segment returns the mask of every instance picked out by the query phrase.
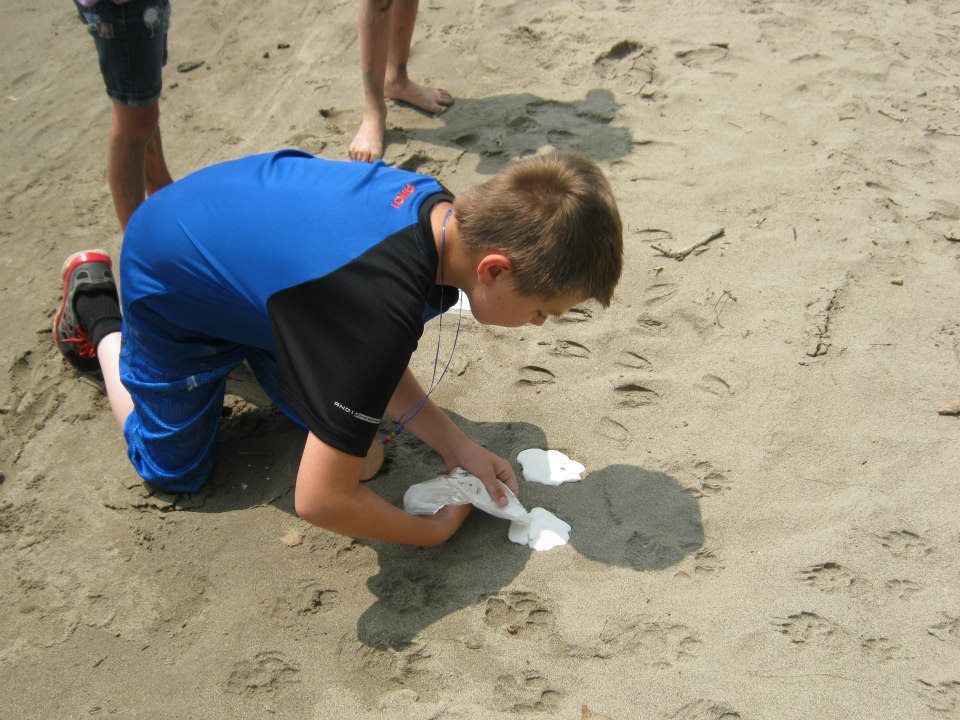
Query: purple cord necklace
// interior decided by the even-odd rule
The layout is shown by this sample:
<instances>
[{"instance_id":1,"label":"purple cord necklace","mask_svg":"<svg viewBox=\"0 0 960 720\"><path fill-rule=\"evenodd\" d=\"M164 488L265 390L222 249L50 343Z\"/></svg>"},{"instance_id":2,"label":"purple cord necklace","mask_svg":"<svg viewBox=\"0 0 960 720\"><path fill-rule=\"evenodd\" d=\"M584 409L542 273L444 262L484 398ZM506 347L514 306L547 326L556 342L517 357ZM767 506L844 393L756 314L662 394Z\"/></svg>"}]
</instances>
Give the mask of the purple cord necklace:
<instances>
[{"instance_id":1,"label":"purple cord necklace","mask_svg":"<svg viewBox=\"0 0 960 720\"><path fill-rule=\"evenodd\" d=\"M438 339L433 371L430 387L421 400L412 408L401 415L397 421L397 428L393 431L386 434L380 441L383 445L388 444L403 432L407 424L422 410L431 394L437 387L444 377L454 357L462 319L462 305L458 310L458 320L452 349L443 369L437 378L437 372L441 347L442 329L444 281L443 267L444 261L446 223L453 214L453 209L448 209L443 220L441 232L441 243L439 263L440 277L440 307L441 311L438 321Z\"/></svg>"}]
</instances>

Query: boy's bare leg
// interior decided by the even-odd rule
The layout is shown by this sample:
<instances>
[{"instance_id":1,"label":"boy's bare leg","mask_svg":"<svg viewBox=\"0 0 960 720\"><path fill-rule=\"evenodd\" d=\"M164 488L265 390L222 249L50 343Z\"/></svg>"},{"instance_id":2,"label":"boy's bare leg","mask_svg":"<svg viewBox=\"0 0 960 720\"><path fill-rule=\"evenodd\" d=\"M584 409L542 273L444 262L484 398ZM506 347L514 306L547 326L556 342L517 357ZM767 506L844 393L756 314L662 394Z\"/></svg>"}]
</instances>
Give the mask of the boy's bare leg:
<instances>
[{"instance_id":1,"label":"boy's bare leg","mask_svg":"<svg viewBox=\"0 0 960 720\"><path fill-rule=\"evenodd\" d=\"M119 366L119 360L121 345L121 333L115 332L103 337L96 349L110 405L115 419L122 430L127 417L133 409L133 402L128 392L120 381Z\"/></svg>"},{"instance_id":2,"label":"boy's bare leg","mask_svg":"<svg viewBox=\"0 0 960 720\"><path fill-rule=\"evenodd\" d=\"M407 70L411 43L418 10L418 0L393 0L397 6L394 11L390 29L389 50L386 67L385 84L385 97L406 102L416 107L431 113L441 113L454 103L453 98L443 88L422 86L410 80Z\"/></svg>"},{"instance_id":3,"label":"boy's bare leg","mask_svg":"<svg viewBox=\"0 0 960 720\"><path fill-rule=\"evenodd\" d=\"M132 106L114 102L109 142L107 174L116 213L122 229L126 228L129 218L146 197L148 177L151 191L158 189L171 181L163 156L159 132L159 107L158 102L148 106Z\"/></svg>"},{"instance_id":4,"label":"boy's bare leg","mask_svg":"<svg viewBox=\"0 0 960 720\"><path fill-rule=\"evenodd\" d=\"M372 162L382 156L387 111L384 96L384 83L387 61L392 0L361 0L358 25L361 70L364 93L364 110L362 124L348 147L350 159Z\"/></svg>"}]
</instances>

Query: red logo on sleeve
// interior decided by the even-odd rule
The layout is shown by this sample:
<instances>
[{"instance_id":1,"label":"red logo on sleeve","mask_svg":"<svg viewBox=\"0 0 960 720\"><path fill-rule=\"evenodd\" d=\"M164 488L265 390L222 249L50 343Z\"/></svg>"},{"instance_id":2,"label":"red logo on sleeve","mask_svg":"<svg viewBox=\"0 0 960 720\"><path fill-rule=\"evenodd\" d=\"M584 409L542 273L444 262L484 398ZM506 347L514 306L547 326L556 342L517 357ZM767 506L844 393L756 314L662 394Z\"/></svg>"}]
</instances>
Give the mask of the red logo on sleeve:
<instances>
[{"instance_id":1,"label":"red logo on sleeve","mask_svg":"<svg viewBox=\"0 0 960 720\"><path fill-rule=\"evenodd\" d=\"M408 183L401 190L395 197L391 203L391 207L399 209L404 204L408 197L414 193L415 189L413 185Z\"/></svg>"}]
</instances>

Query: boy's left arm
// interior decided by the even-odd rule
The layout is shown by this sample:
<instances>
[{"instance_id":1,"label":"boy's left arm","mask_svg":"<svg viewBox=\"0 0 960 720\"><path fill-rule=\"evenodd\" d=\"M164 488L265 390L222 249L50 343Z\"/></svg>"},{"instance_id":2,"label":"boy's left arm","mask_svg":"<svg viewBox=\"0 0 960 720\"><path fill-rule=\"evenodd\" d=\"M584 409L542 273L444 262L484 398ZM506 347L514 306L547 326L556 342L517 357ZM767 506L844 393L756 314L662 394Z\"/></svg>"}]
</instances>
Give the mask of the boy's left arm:
<instances>
[{"instance_id":1,"label":"boy's left arm","mask_svg":"<svg viewBox=\"0 0 960 720\"><path fill-rule=\"evenodd\" d=\"M460 466L482 480L492 499L500 506L507 506L507 499L502 489L496 481L500 480L518 495L519 491L514 471L509 462L467 437L439 407L428 398L423 407L405 428L436 451L443 459L449 469ZM405 371L387 407L388 414L396 419L417 405L423 398L425 393L408 367Z\"/></svg>"}]
</instances>

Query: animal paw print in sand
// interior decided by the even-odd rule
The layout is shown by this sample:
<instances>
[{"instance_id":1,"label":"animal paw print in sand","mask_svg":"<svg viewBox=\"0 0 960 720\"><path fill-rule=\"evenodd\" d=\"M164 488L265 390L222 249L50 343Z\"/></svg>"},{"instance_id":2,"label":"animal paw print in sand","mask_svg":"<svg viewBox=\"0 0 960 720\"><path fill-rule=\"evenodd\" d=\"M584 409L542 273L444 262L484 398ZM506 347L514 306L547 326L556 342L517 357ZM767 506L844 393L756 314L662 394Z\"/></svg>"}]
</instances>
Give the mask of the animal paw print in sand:
<instances>
[{"instance_id":1,"label":"animal paw print in sand","mask_svg":"<svg viewBox=\"0 0 960 720\"><path fill-rule=\"evenodd\" d=\"M864 638L860 643L860 647L863 652L881 661L890 661L906 659L910 657L905 648L891 639L884 637Z\"/></svg>"},{"instance_id":2,"label":"animal paw print in sand","mask_svg":"<svg viewBox=\"0 0 960 720\"><path fill-rule=\"evenodd\" d=\"M285 594L275 601L272 612L272 616L284 618L292 622L300 622L299 616L312 615L329 612L336 603L337 591L326 587L315 581L309 580L300 583L295 593L289 595Z\"/></svg>"},{"instance_id":3,"label":"animal paw print in sand","mask_svg":"<svg viewBox=\"0 0 960 720\"><path fill-rule=\"evenodd\" d=\"M232 693L244 695L248 694L269 693L280 691L287 685L298 682L299 668L288 661L283 654L276 651L268 651L257 654L253 659L234 663L226 684L226 690Z\"/></svg>"},{"instance_id":4,"label":"animal paw print in sand","mask_svg":"<svg viewBox=\"0 0 960 720\"><path fill-rule=\"evenodd\" d=\"M709 461L698 461L693 468L696 485L689 491L697 498L712 497L730 489L731 485L725 471L715 468Z\"/></svg>"},{"instance_id":5,"label":"animal paw print in sand","mask_svg":"<svg viewBox=\"0 0 960 720\"><path fill-rule=\"evenodd\" d=\"M907 529L890 531L877 537L881 545L896 557L907 559L922 559L937 551L931 546L919 535Z\"/></svg>"},{"instance_id":6,"label":"animal paw print in sand","mask_svg":"<svg viewBox=\"0 0 960 720\"><path fill-rule=\"evenodd\" d=\"M843 638L844 632L838 624L813 612L803 611L784 618L777 618L772 621L778 631L789 639L792 644L814 647L834 645Z\"/></svg>"},{"instance_id":7,"label":"animal paw print in sand","mask_svg":"<svg viewBox=\"0 0 960 720\"><path fill-rule=\"evenodd\" d=\"M515 712L533 711L543 711L556 709L562 696L560 692L551 686L548 680L537 671L527 671L515 674L503 674L498 677L495 685L494 694L498 704L502 709Z\"/></svg>"},{"instance_id":8,"label":"animal paw print in sand","mask_svg":"<svg viewBox=\"0 0 960 720\"><path fill-rule=\"evenodd\" d=\"M866 588L866 582L846 567L831 561L810 566L799 573L799 581L826 593L845 592L856 594L862 593Z\"/></svg>"},{"instance_id":9,"label":"animal paw print in sand","mask_svg":"<svg viewBox=\"0 0 960 720\"><path fill-rule=\"evenodd\" d=\"M955 617L942 612L940 621L928 627L926 632L942 641L955 645L960 646L960 617Z\"/></svg>"},{"instance_id":10,"label":"animal paw print in sand","mask_svg":"<svg viewBox=\"0 0 960 720\"><path fill-rule=\"evenodd\" d=\"M667 567L678 562L691 552L700 547L702 541L692 535L688 538L679 538L677 543L665 543L638 530L633 533L626 542L624 557L625 561L632 567L638 570L654 567Z\"/></svg>"},{"instance_id":11,"label":"animal paw print in sand","mask_svg":"<svg viewBox=\"0 0 960 720\"><path fill-rule=\"evenodd\" d=\"M553 615L539 596L534 593L516 591L494 596L487 599L484 614L484 622L488 625L498 628L510 635L519 635L553 624Z\"/></svg>"},{"instance_id":12,"label":"animal paw print in sand","mask_svg":"<svg viewBox=\"0 0 960 720\"><path fill-rule=\"evenodd\" d=\"M923 588L920 584L910 580L904 579L889 579L884 585L887 591L896 598L902 600L907 600Z\"/></svg>"},{"instance_id":13,"label":"animal paw print in sand","mask_svg":"<svg viewBox=\"0 0 960 720\"><path fill-rule=\"evenodd\" d=\"M943 717L951 718L956 717L955 713L960 709L960 680L951 680L938 682L919 679L915 690L926 703L929 708L939 713L944 713Z\"/></svg>"},{"instance_id":14,"label":"animal paw print in sand","mask_svg":"<svg viewBox=\"0 0 960 720\"><path fill-rule=\"evenodd\" d=\"M590 649L593 657L609 658L627 654L638 657L648 664L663 667L670 667L675 662L682 661L696 656L698 647L702 644L693 630L684 624L647 616L611 618L605 623L599 637L599 643Z\"/></svg>"},{"instance_id":15,"label":"animal paw print in sand","mask_svg":"<svg viewBox=\"0 0 960 720\"><path fill-rule=\"evenodd\" d=\"M725 568L724 560L717 549L710 547L706 547L696 552L693 558L693 569L694 573L702 575L717 572Z\"/></svg>"},{"instance_id":16,"label":"animal paw print in sand","mask_svg":"<svg viewBox=\"0 0 960 720\"><path fill-rule=\"evenodd\" d=\"M741 720L741 714L728 704L707 699L699 699L683 706L671 714L664 716L664 720Z\"/></svg>"},{"instance_id":17,"label":"animal paw print in sand","mask_svg":"<svg viewBox=\"0 0 960 720\"><path fill-rule=\"evenodd\" d=\"M378 649L357 641L355 636L348 634L341 639L340 654L344 657L353 656L358 676L378 688L402 686L417 687L434 681L430 672L433 655L425 644L415 640L399 644L398 648Z\"/></svg>"}]
</instances>

